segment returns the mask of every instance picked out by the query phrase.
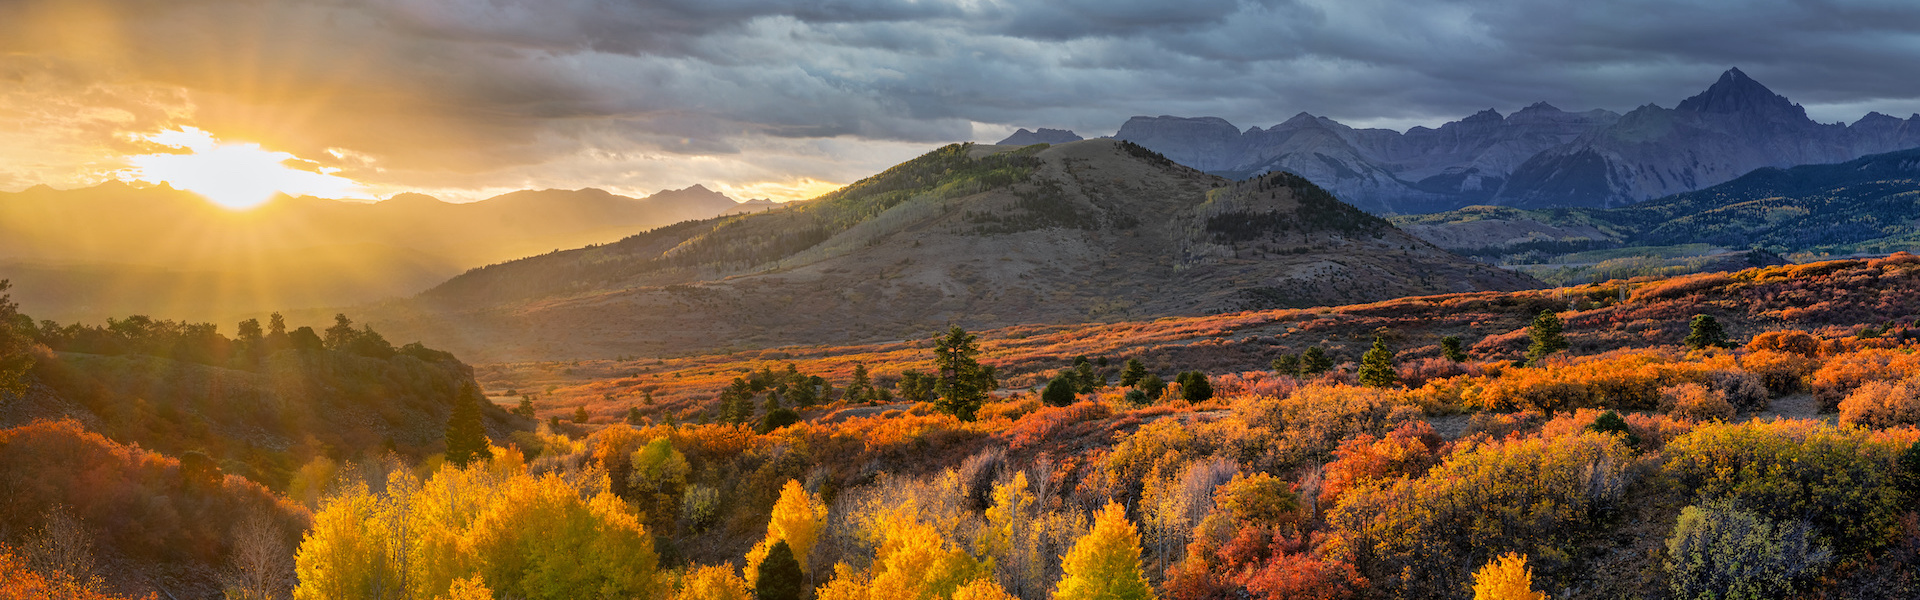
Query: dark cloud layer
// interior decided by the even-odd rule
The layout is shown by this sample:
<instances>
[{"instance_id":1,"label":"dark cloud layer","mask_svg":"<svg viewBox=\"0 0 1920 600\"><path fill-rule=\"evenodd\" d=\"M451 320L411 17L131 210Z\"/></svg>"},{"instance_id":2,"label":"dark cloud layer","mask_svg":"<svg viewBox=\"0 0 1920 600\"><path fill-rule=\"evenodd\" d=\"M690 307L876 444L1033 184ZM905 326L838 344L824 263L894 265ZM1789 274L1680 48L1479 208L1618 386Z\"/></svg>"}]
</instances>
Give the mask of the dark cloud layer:
<instances>
[{"instance_id":1,"label":"dark cloud layer","mask_svg":"<svg viewBox=\"0 0 1920 600\"><path fill-rule=\"evenodd\" d=\"M1542 99L1569 110L1677 103L1735 65L1829 121L1857 118L1869 109L1904 115L1920 108L1920 10L1911 1L1676 0L1568 3L1557 0L1466 0L1411 3L1382 0L843 0L819 2L764 0L16 0L0 3L0 140L30 139L49 126L43 105L95 110L95 118L60 135L69 143L123 151L125 132L188 124L326 161L356 178L391 188L472 189L549 185L641 189L715 182L740 188L757 181L849 180L940 142L996 137L1014 127L1067 127L1088 135L1108 134L1133 114L1215 115L1245 126L1274 124L1302 110L1361 125L1433 124L1490 107L1508 111ZM58 166L0 166L0 186L17 186Z\"/></svg>"}]
</instances>

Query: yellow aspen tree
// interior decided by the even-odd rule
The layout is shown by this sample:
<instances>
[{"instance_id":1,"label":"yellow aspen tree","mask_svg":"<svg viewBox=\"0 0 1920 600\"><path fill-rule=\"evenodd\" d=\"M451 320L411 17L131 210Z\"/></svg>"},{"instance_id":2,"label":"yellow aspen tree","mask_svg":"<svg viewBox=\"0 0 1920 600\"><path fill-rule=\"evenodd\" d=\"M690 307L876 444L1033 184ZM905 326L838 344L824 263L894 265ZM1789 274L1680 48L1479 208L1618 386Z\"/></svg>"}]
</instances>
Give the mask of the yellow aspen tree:
<instances>
[{"instance_id":1,"label":"yellow aspen tree","mask_svg":"<svg viewBox=\"0 0 1920 600\"><path fill-rule=\"evenodd\" d=\"M1063 575L1053 596L1054 600L1141 600L1157 598L1142 572L1140 534L1118 503L1109 502L1096 518L1092 530L1078 540L1062 561Z\"/></svg>"},{"instance_id":2,"label":"yellow aspen tree","mask_svg":"<svg viewBox=\"0 0 1920 600\"><path fill-rule=\"evenodd\" d=\"M492 600L493 596L492 590L485 583L482 576L474 575L467 578L454 580L450 585L447 595L436 597L436 600Z\"/></svg>"},{"instance_id":3,"label":"yellow aspen tree","mask_svg":"<svg viewBox=\"0 0 1920 600\"><path fill-rule=\"evenodd\" d=\"M296 554L296 573L299 583L292 596L297 600L327 600L335 598L363 598L379 600L401 597L402 591L397 586L398 576L387 561L389 541L377 520L380 500L358 483L326 500L322 509L314 515L311 527Z\"/></svg>"},{"instance_id":4,"label":"yellow aspen tree","mask_svg":"<svg viewBox=\"0 0 1920 600\"><path fill-rule=\"evenodd\" d=\"M951 600L1017 600L990 578L983 577L961 586L953 592Z\"/></svg>"},{"instance_id":5,"label":"yellow aspen tree","mask_svg":"<svg viewBox=\"0 0 1920 600\"><path fill-rule=\"evenodd\" d=\"M735 571L732 566L723 564L714 566L699 566L691 569L685 577L678 592L674 597L677 600L753 600L750 584Z\"/></svg>"},{"instance_id":6,"label":"yellow aspen tree","mask_svg":"<svg viewBox=\"0 0 1920 600\"><path fill-rule=\"evenodd\" d=\"M1514 553L1509 553L1496 558L1474 574L1474 600L1548 600L1548 595L1533 591L1531 584L1531 569L1527 565L1525 556Z\"/></svg>"},{"instance_id":7,"label":"yellow aspen tree","mask_svg":"<svg viewBox=\"0 0 1920 600\"><path fill-rule=\"evenodd\" d=\"M785 541L804 571L810 574L809 555L826 525L827 508L817 496L806 491L797 480L789 480L784 486L778 499L773 507L766 537L747 554L744 578L748 581L757 581L759 566L775 542Z\"/></svg>"}]
</instances>

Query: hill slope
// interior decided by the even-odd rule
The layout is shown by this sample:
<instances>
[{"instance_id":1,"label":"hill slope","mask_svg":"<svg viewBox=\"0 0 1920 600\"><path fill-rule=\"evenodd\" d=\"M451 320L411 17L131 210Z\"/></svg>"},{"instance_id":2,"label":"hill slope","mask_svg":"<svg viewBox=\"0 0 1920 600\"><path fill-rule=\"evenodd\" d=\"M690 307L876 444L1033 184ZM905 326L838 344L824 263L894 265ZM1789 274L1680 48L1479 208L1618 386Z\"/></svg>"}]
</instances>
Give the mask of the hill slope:
<instances>
[{"instance_id":1,"label":"hill slope","mask_svg":"<svg viewBox=\"0 0 1920 600\"><path fill-rule=\"evenodd\" d=\"M540 256L471 271L408 302L384 306L369 315L378 327L489 360L675 353L714 349L907 338L953 323L969 328L1212 313L1257 308L1313 306L1432 293L1532 287L1533 280L1452 256L1344 203L1297 177L1281 173L1237 183L1184 167L1129 143L1103 139L1052 146L948 146L820 198L766 212L670 226L608 244Z\"/></svg>"},{"instance_id":2,"label":"hill slope","mask_svg":"<svg viewBox=\"0 0 1920 600\"><path fill-rule=\"evenodd\" d=\"M20 193L0 193L0 276L18 283L17 299L29 313L58 320L95 319L137 313L226 321L231 315L310 306L340 305L413 294L468 268L542 252L613 240L634 230L718 215L737 206L731 199L697 186L636 200L594 189L521 191L474 203L452 204L414 193L371 204L283 196L253 210L235 211L217 207L196 195L163 187L141 189L111 182L91 188L61 191L40 186Z\"/></svg>"},{"instance_id":3,"label":"hill slope","mask_svg":"<svg viewBox=\"0 0 1920 600\"><path fill-rule=\"evenodd\" d=\"M1394 219L1409 231L1440 246L1461 251L1523 250L1530 246L1663 246L1694 243L1739 248L1758 246L1776 253L1884 253L1920 247L1915 225L1920 199L1920 148L1868 156L1838 164L1806 165L1787 169L1763 168L1717 186L1613 209L1562 209L1529 211L1509 208L1473 207L1447 213Z\"/></svg>"}]
</instances>

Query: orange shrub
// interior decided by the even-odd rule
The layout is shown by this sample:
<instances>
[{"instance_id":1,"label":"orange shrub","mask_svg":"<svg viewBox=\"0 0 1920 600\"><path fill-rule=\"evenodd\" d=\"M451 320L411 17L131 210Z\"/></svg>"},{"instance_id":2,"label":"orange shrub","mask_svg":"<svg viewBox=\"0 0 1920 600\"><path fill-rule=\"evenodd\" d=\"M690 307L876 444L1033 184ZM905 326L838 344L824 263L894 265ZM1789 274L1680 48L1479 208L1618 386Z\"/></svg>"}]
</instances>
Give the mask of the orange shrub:
<instances>
[{"instance_id":1,"label":"orange shrub","mask_svg":"<svg viewBox=\"0 0 1920 600\"><path fill-rule=\"evenodd\" d=\"M1439 462L1439 450L1443 442L1426 421L1410 421L1401 424L1385 436L1378 438L1365 433L1343 441L1335 452L1336 459L1324 466L1322 487L1319 500L1321 506L1333 506L1341 494L1354 485L1365 481L1395 477L1417 477Z\"/></svg>"},{"instance_id":2,"label":"orange shrub","mask_svg":"<svg viewBox=\"0 0 1920 600\"><path fill-rule=\"evenodd\" d=\"M1820 340L1803 331L1788 330L1764 332L1753 337L1745 347L1750 352L1768 351L1790 353L1805 356L1816 356L1820 349Z\"/></svg>"},{"instance_id":3,"label":"orange shrub","mask_svg":"<svg viewBox=\"0 0 1920 600\"><path fill-rule=\"evenodd\" d=\"M1867 382L1903 379L1920 374L1920 355L1900 350L1886 349L1866 349L1833 356L1810 376L1810 382L1815 398L1820 401L1823 410L1835 410L1841 401L1856 388Z\"/></svg>"},{"instance_id":4,"label":"orange shrub","mask_svg":"<svg viewBox=\"0 0 1920 600\"><path fill-rule=\"evenodd\" d=\"M1543 367L1507 369L1502 376L1489 379L1484 386L1467 394L1463 399L1469 405L1492 410L1528 410L1551 411L1582 408L1621 408L1639 410L1651 409L1658 405L1660 388L1688 383L1711 383L1713 368L1703 362L1690 360L1669 349L1636 349L1615 351L1565 362L1554 361Z\"/></svg>"},{"instance_id":5,"label":"orange shrub","mask_svg":"<svg viewBox=\"0 0 1920 600\"><path fill-rule=\"evenodd\" d=\"M1820 362L1810 354L1778 350L1761 349L1751 351L1740 359L1740 367L1759 377L1763 385L1773 394L1787 394L1803 390L1806 386L1806 379L1820 366Z\"/></svg>"},{"instance_id":6,"label":"orange shrub","mask_svg":"<svg viewBox=\"0 0 1920 600\"><path fill-rule=\"evenodd\" d=\"M69 581L58 581L71 578L56 577L51 580L31 570L23 559L14 555L5 546L0 546L0 600L119 600L124 597L110 595L91 588L96 586L79 585ZM157 600L157 593L149 593L144 600Z\"/></svg>"},{"instance_id":7,"label":"orange shrub","mask_svg":"<svg viewBox=\"0 0 1920 600\"><path fill-rule=\"evenodd\" d=\"M1703 273L1672 278L1635 289L1630 296L1630 303L1648 303L1659 300L1676 299L1726 285L1735 281L1732 275L1725 273Z\"/></svg>"},{"instance_id":8,"label":"orange shrub","mask_svg":"<svg viewBox=\"0 0 1920 600\"><path fill-rule=\"evenodd\" d=\"M1838 404L1840 423L1876 428L1884 428L1920 424L1920 380L1909 380L1901 382L1873 381L1860 386Z\"/></svg>"},{"instance_id":9,"label":"orange shrub","mask_svg":"<svg viewBox=\"0 0 1920 600\"><path fill-rule=\"evenodd\" d=\"M1735 414L1735 410L1723 393L1699 384L1685 384L1661 389L1660 411L1675 417L1696 421L1721 420L1731 419Z\"/></svg>"}]
</instances>

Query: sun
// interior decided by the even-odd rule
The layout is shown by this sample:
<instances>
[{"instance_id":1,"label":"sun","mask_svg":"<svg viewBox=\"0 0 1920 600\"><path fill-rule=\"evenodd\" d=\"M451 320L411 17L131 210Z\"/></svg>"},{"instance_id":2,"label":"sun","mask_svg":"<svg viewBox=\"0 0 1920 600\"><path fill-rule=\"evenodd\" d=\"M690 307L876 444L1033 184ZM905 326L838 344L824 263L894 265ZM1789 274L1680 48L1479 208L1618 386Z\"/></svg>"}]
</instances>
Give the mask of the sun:
<instances>
[{"instance_id":1,"label":"sun","mask_svg":"<svg viewBox=\"0 0 1920 600\"><path fill-rule=\"evenodd\" d=\"M210 133L191 126L150 134L134 134L134 139L184 151L126 156L130 168L118 173L123 180L168 184L178 189L194 192L223 207L238 210L260 206L278 193L336 198L370 198L358 182L334 174L338 169L307 170L288 165L289 161L312 164L289 153L265 150L257 143L221 141Z\"/></svg>"}]
</instances>

